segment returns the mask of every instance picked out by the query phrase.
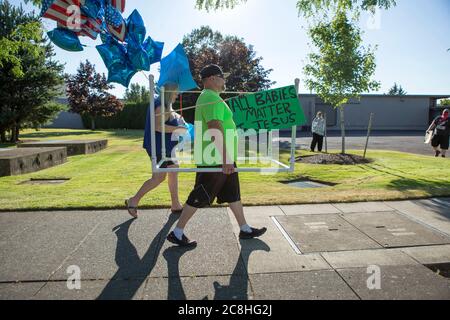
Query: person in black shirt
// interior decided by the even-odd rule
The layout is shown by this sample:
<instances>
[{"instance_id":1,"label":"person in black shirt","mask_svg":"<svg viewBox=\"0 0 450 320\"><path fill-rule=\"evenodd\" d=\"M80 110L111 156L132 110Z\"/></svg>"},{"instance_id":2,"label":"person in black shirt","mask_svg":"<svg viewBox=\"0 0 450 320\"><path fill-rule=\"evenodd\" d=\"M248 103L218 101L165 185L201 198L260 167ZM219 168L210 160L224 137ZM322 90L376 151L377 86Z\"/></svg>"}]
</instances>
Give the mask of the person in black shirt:
<instances>
[{"instance_id":1,"label":"person in black shirt","mask_svg":"<svg viewBox=\"0 0 450 320\"><path fill-rule=\"evenodd\" d=\"M446 153L449 147L450 126L449 115L449 109L444 109L442 116L437 117L432 123L430 127L427 131L433 131L433 138L431 144L435 151L435 156L438 157L441 153L444 158L446 157ZM440 151L439 149L440 146Z\"/></svg>"}]
</instances>

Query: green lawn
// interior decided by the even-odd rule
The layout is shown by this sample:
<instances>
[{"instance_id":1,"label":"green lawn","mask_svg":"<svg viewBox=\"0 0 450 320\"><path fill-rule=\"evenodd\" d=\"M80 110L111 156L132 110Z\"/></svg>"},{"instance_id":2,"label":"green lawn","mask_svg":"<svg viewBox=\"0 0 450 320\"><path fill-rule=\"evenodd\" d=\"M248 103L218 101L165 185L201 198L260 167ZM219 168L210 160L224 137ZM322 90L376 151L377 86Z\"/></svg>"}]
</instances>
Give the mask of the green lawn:
<instances>
[{"instance_id":1,"label":"green lawn","mask_svg":"<svg viewBox=\"0 0 450 320\"><path fill-rule=\"evenodd\" d=\"M141 148L143 131L110 131L58 130L47 129L39 131L26 131L21 136L21 140L63 140L107 138L110 146L98 154L70 157L65 164L35 173L10 177L0 177L0 211L10 210L98 208L122 208L124 199L133 195L144 181L150 177L151 171L150 161L145 151ZM436 196L450 196L450 167L445 159L387 151L369 151L368 156L375 161L370 164L354 166L297 164L295 173L274 175L240 174L242 197L245 205L266 205L387 200L422 198ZM153 208L168 207L171 202L166 182L145 198L141 204L142 208ZM337 185L318 189L299 189L284 185L283 181L299 179L303 177ZM70 181L60 185L26 185L20 184L31 178L70 178ZM180 174L180 196L183 202L194 185L194 174ZM289 154L282 154L283 160L287 162ZM361 156L361 151L350 151ZM301 155L309 154L302 150Z\"/></svg>"}]
</instances>

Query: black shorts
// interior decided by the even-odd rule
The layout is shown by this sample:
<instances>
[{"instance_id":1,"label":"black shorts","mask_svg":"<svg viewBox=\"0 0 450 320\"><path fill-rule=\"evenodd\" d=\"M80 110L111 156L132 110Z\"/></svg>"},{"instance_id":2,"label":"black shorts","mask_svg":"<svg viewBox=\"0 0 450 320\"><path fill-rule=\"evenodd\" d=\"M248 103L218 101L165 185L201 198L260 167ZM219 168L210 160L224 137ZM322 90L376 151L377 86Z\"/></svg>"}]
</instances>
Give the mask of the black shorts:
<instances>
[{"instance_id":1,"label":"black shorts","mask_svg":"<svg viewBox=\"0 0 450 320\"><path fill-rule=\"evenodd\" d=\"M162 163L162 165L158 168L162 169L166 169L168 168L177 165L172 161L166 161ZM157 164L163 159L158 157L157 160Z\"/></svg>"},{"instance_id":2,"label":"black shorts","mask_svg":"<svg viewBox=\"0 0 450 320\"><path fill-rule=\"evenodd\" d=\"M177 165L175 162L171 161L165 161L160 167L160 169L165 169L169 167ZM156 166L162 160L162 156L161 155L157 155L157 161ZM151 161L152 161L152 158L150 152L147 151L147 152L149 156Z\"/></svg>"},{"instance_id":3,"label":"black shorts","mask_svg":"<svg viewBox=\"0 0 450 320\"><path fill-rule=\"evenodd\" d=\"M432 140L431 143L432 146L435 147L435 148L440 146L442 150L443 149L448 150L449 148L449 136L445 135L446 136L440 135L435 135Z\"/></svg>"},{"instance_id":4,"label":"black shorts","mask_svg":"<svg viewBox=\"0 0 450 320\"><path fill-rule=\"evenodd\" d=\"M226 175L221 172L219 173L200 173L202 172L196 174L196 181L194 189L189 196L186 203L190 206L196 208L203 208L211 206L217 197L218 204L239 202L241 199L239 177L237 172L230 175ZM215 167L206 167L208 168L222 168L222 166L217 166ZM204 167L198 167L201 168L206 168Z\"/></svg>"}]
</instances>

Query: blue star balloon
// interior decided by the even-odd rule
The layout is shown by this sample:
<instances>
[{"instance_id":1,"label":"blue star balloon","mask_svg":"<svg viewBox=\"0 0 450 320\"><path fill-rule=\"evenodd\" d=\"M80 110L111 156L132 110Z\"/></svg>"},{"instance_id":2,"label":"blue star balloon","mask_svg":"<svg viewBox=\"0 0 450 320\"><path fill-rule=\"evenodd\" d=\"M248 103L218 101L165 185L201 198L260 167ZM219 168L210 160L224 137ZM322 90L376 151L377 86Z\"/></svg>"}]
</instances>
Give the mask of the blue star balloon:
<instances>
[{"instance_id":1,"label":"blue star balloon","mask_svg":"<svg viewBox=\"0 0 450 320\"><path fill-rule=\"evenodd\" d=\"M141 70L150 71L150 61L149 57L147 53L141 45L136 43L132 40L130 38L130 42L128 42L127 51L127 55L128 59L136 70Z\"/></svg>"},{"instance_id":2,"label":"blue star balloon","mask_svg":"<svg viewBox=\"0 0 450 320\"><path fill-rule=\"evenodd\" d=\"M170 54L161 60L161 65L160 78L158 82L158 86L161 87L168 83L174 83L178 84L180 91L187 91L198 87L193 78L190 70L189 63L188 59L182 45L180 43Z\"/></svg>"},{"instance_id":3,"label":"blue star balloon","mask_svg":"<svg viewBox=\"0 0 450 320\"><path fill-rule=\"evenodd\" d=\"M144 41L146 33L146 30L144 22L141 15L139 13L136 8L128 18L127 21L127 38L128 38L137 43L140 45L142 45Z\"/></svg>"},{"instance_id":4,"label":"blue star balloon","mask_svg":"<svg viewBox=\"0 0 450 320\"><path fill-rule=\"evenodd\" d=\"M104 32L100 34L100 38L103 44L107 44L111 42L112 40L112 35L111 37L108 33Z\"/></svg>"},{"instance_id":5,"label":"blue star balloon","mask_svg":"<svg viewBox=\"0 0 450 320\"><path fill-rule=\"evenodd\" d=\"M94 19L96 19L104 15L103 5L103 1L97 0L85 0L84 4L80 6L82 11L88 16Z\"/></svg>"},{"instance_id":6,"label":"blue star balloon","mask_svg":"<svg viewBox=\"0 0 450 320\"><path fill-rule=\"evenodd\" d=\"M109 73L108 74L108 82L113 82L118 83L126 87L128 87L132 78L136 73L136 71L133 66L126 62L116 63L112 65L108 69Z\"/></svg>"},{"instance_id":7,"label":"blue star balloon","mask_svg":"<svg viewBox=\"0 0 450 320\"><path fill-rule=\"evenodd\" d=\"M105 65L108 69L114 64L119 63L123 63L127 61L127 52L125 46L117 42L117 41L106 38L107 43L100 45L96 46L96 48L103 60Z\"/></svg>"},{"instance_id":8,"label":"blue star balloon","mask_svg":"<svg viewBox=\"0 0 450 320\"><path fill-rule=\"evenodd\" d=\"M104 62L108 70L108 82L113 82L121 84L126 87L128 87L131 80L137 71L135 67L130 63L127 57L127 51L124 45L121 44L112 37L110 36L103 36L102 40L106 42L105 43L96 47Z\"/></svg>"},{"instance_id":9,"label":"blue star balloon","mask_svg":"<svg viewBox=\"0 0 450 320\"><path fill-rule=\"evenodd\" d=\"M163 53L164 43L162 42L153 41L152 37L148 37L145 41L143 45L144 50L146 51L150 60L150 65L157 62L161 61L162 53Z\"/></svg>"},{"instance_id":10,"label":"blue star balloon","mask_svg":"<svg viewBox=\"0 0 450 320\"><path fill-rule=\"evenodd\" d=\"M55 29L47 33L52 42L59 47L65 50L74 52L83 51L83 48L78 37L76 33L70 30L63 28L55 28Z\"/></svg>"}]
</instances>

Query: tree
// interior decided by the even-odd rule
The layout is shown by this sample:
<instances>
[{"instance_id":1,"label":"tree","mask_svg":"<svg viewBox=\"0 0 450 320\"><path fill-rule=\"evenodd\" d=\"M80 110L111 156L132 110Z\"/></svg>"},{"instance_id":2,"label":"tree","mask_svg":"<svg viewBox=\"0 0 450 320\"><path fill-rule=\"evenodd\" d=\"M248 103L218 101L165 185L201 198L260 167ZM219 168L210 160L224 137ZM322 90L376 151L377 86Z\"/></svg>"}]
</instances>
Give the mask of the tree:
<instances>
[{"instance_id":1,"label":"tree","mask_svg":"<svg viewBox=\"0 0 450 320\"><path fill-rule=\"evenodd\" d=\"M320 13L323 13L328 10L334 8L338 8L351 11L356 10L372 11L377 7L385 9L389 9L391 7L396 5L396 0L299 0L297 3L297 8L301 14L307 17L311 17ZM234 8L235 6L245 2L248 0L196 0L196 7L199 9L206 9L207 11L228 8Z\"/></svg>"},{"instance_id":2,"label":"tree","mask_svg":"<svg viewBox=\"0 0 450 320\"><path fill-rule=\"evenodd\" d=\"M377 8L388 9L396 5L396 0L299 0L297 3L297 8L300 14L307 18L319 15L328 13L329 10L336 12L337 11L355 12L366 11L373 11Z\"/></svg>"},{"instance_id":3,"label":"tree","mask_svg":"<svg viewBox=\"0 0 450 320\"><path fill-rule=\"evenodd\" d=\"M440 105L443 106L450 106L450 99L443 99L440 101Z\"/></svg>"},{"instance_id":4,"label":"tree","mask_svg":"<svg viewBox=\"0 0 450 320\"><path fill-rule=\"evenodd\" d=\"M54 102L56 97L60 94L60 88L63 82L63 65L51 60L54 55L52 46L45 37L38 17L33 13L26 14L21 6L17 7L12 6L8 1L0 1L0 45L0 97L0 138L1 142L6 142L6 132L11 131L10 142L14 143L19 140L19 133L22 128L31 127L36 128L54 118L54 116L65 107Z\"/></svg>"},{"instance_id":5,"label":"tree","mask_svg":"<svg viewBox=\"0 0 450 320\"><path fill-rule=\"evenodd\" d=\"M372 11L377 7L385 9L389 9L391 7L396 5L396 0L299 0L297 3L297 8L301 14L302 14L306 17L310 17L324 11L333 8L339 8L351 10L357 10ZM231 9L240 4L247 2L247 0L195 0L196 8L200 10L204 9L208 11L212 10ZM24 0L26 4L30 2L40 7L43 0Z\"/></svg>"},{"instance_id":6,"label":"tree","mask_svg":"<svg viewBox=\"0 0 450 320\"><path fill-rule=\"evenodd\" d=\"M340 110L342 141L342 153L345 154L345 136L344 113L344 106L352 98L358 98L362 92L378 89L380 85L377 81L370 80L376 69L374 52L371 48L365 49L362 45L362 41L360 29L348 19L347 14L343 11L339 11L333 19L329 22L322 22L310 29L309 34L315 47L318 48L318 52L309 54L308 58L309 62L304 69L306 77L306 85L311 91L315 91L323 101Z\"/></svg>"},{"instance_id":7,"label":"tree","mask_svg":"<svg viewBox=\"0 0 450 320\"><path fill-rule=\"evenodd\" d=\"M201 10L201 9L205 9L208 11L212 10L211 9L215 10L227 8L233 9L238 4L246 2L248 0L196 0L196 7Z\"/></svg>"},{"instance_id":8,"label":"tree","mask_svg":"<svg viewBox=\"0 0 450 320\"><path fill-rule=\"evenodd\" d=\"M129 103L135 103L148 102L150 99L150 91L144 86L140 86L139 84L135 83L130 85L130 89L127 88L124 96L124 100Z\"/></svg>"},{"instance_id":9,"label":"tree","mask_svg":"<svg viewBox=\"0 0 450 320\"><path fill-rule=\"evenodd\" d=\"M389 90L388 95L394 95L403 96L407 94L407 92L403 89L401 85L397 85L397 83L395 83L393 87Z\"/></svg>"},{"instance_id":10,"label":"tree","mask_svg":"<svg viewBox=\"0 0 450 320\"><path fill-rule=\"evenodd\" d=\"M43 0L24 0L25 3L32 3L37 6L40 7L41 7Z\"/></svg>"},{"instance_id":11,"label":"tree","mask_svg":"<svg viewBox=\"0 0 450 320\"><path fill-rule=\"evenodd\" d=\"M3 67L5 63L9 63L11 67L11 71L14 75L19 77L23 76L23 72L21 62L19 57L19 53L25 51L37 58L42 51L40 47L34 44L39 41L41 34L40 24L36 21L34 22L24 23L17 26L11 26L11 28L6 27L1 31L0 46L0 67ZM2 8L8 8L8 2L0 2L1 9L0 10L2 13L6 13ZM0 18L2 20L7 17L2 15ZM3 21L0 21L3 25Z\"/></svg>"},{"instance_id":12,"label":"tree","mask_svg":"<svg viewBox=\"0 0 450 320\"><path fill-rule=\"evenodd\" d=\"M66 76L67 89L70 111L82 115L88 115L91 119L91 129L95 131L95 116L112 116L123 109L123 104L114 96L106 91L115 88L108 83L104 74L95 73L95 67L87 59L85 63L80 63L80 66L77 71L77 74L70 76Z\"/></svg>"},{"instance_id":13,"label":"tree","mask_svg":"<svg viewBox=\"0 0 450 320\"><path fill-rule=\"evenodd\" d=\"M216 10L226 8L234 8L237 4L242 3L247 1L245 0L195 0L197 8L202 9L204 8L209 11L211 9ZM27 3L32 3L37 6L40 7L42 4L43 0L24 0L26 4Z\"/></svg>"},{"instance_id":14,"label":"tree","mask_svg":"<svg viewBox=\"0 0 450 320\"><path fill-rule=\"evenodd\" d=\"M189 60L191 71L194 78L199 85L201 84L200 73L201 69L205 66L212 63L220 65L225 72L230 72L230 76L227 80L227 91L237 91L254 92L269 89L275 82L270 81L268 78L273 69L266 70L261 64L263 58L256 56L253 46L245 44L244 40L233 36L224 36L218 32L215 32L205 25L200 28L193 30L191 33L185 36L182 42ZM183 96L183 104L190 106L194 106L197 95L187 94ZM192 120L193 116L193 112L188 112L185 119Z\"/></svg>"}]
</instances>

